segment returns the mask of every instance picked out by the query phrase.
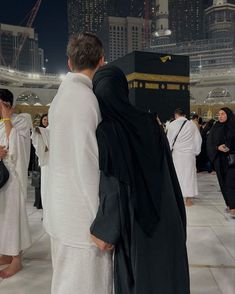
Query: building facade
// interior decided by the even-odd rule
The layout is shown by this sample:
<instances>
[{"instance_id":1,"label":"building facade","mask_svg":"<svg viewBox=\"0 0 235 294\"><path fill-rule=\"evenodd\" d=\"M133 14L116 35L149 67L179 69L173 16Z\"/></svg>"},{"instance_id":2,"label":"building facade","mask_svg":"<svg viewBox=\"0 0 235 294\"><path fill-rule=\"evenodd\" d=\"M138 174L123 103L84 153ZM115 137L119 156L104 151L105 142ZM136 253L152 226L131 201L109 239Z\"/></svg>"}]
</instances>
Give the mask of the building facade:
<instances>
[{"instance_id":1,"label":"building facade","mask_svg":"<svg viewBox=\"0 0 235 294\"><path fill-rule=\"evenodd\" d=\"M168 39L156 38L150 49L153 52L160 52L172 54L189 55L190 57L190 61L191 73L197 73L205 71L223 69L228 70L235 67L235 5L225 0L214 0L211 2L207 1L206 3L208 7L205 10L205 38L198 40L189 40L182 42L172 42L172 39ZM174 28L169 27L174 31Z\"/></svg>"},{"instance_id":2,"label":"building facade","mask_svg":"<svg viewBox=\"0 0 235 294\"><path fill-rule=\"evenodd\" d=\"M148 50L151 52L159 52L168 54L187 55L190 57L190 69L191 73L199 73L206 70L223 69L230 69L235 67L235 47L233 38L221 38L217 39L208 39L198 40L190 42L175 43L162 45L153 46Z\"/></svg>"},{"instance_id":3,"label":"building facade","mask_svg":"<svg viewBox=\"0 0 235 294\"><path fill-rule=\"evenodd\" d=\"M33 28L22 27L4 24L0 24L0 65L14 69L31 72L41 72L44 65L44 56L43 49L39 48L38 43L38 36L35 32ZM23 46L21 51L18 49L21 47L22 41L25 37L26 39Z\"/></svg>"},{"instance_id":4,"label":"building facade","mask_svg":"<svg viewBox=\"0 0 235 294\"><path fill-rule=\"evenodd\" d=\"M140 51L144 49L146 45L145 40L145 32L144 30L145 22L143 18L125 17L127 18L115 17L106 17L101 33L101 37L104 45L105 51L105 56L107 61L110 62L115 60L131 52L136 50Z\"/></svg>"}]
</instances>

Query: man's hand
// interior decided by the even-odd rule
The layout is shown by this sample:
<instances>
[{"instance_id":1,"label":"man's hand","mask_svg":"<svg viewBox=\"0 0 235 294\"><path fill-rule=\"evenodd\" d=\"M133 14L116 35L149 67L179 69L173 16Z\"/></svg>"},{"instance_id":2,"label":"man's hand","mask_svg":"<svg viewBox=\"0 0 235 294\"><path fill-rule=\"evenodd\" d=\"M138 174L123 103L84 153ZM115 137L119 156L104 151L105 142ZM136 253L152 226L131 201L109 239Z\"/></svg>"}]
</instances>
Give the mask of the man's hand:
<instances>
[{"instance_id":1,"label":"man's hand","mask_svg":"<svg viewBox=\"0 0 235 294\"><path fill-rule=\"evenodd\" d=\"M12 115L14 110L9 104L3 101L0 102L1 104L2 118L11 118Z\"/></svg>"},{"instance_id":2,"label":"man's hand","mask_svg":"<svg viewBox=\"0 0 235 294\"><path fill-rule=\"evenodd\" d=\"M7 149L6 151L5 146L0 146L0 159L4 159L5 158L7 154Z\"/></svg>"},{"instance_id":3,"label":"man's hand","mask_svg":"<svg viewBox=\"0 0 235 294\"><path fill-rule=\"evenodd\" d=\"M101 251L109 251L114 249L114 246L111 244L105 242L97 238L93 235L91 235L92 240Z\"/></svg>"}]
</instances>

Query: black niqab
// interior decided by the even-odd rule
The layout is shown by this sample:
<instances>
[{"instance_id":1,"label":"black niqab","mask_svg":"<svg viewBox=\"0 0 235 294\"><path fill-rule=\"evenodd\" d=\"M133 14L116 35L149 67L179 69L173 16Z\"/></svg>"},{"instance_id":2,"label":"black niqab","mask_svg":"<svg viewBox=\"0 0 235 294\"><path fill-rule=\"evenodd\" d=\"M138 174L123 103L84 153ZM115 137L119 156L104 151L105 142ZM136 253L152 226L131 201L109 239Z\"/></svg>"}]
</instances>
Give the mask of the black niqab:
<instances>
[{"instance_id":1,"label":"black niqab","mask_svg":"<svg viewBox=\"0 0 235 294\"><path fill-rule=\"evenodd\" d=\"M161 173L163 153L163 143L161 140L161 132L160 127L156 121L154 115L142 112L133 107L129 102L128 95L129 93L127 80L123 72L119 68L109 65L101 68L95 75L93 80L94 92L98 100L103 120L97 130L97 138L100 152L99 157L100 170L106 174L117 178L120 182L124 182L130 186L136 220L146 234L151 235L153 232L160 218L161 186L162 178Z\"/></svg>"}]
</instances>

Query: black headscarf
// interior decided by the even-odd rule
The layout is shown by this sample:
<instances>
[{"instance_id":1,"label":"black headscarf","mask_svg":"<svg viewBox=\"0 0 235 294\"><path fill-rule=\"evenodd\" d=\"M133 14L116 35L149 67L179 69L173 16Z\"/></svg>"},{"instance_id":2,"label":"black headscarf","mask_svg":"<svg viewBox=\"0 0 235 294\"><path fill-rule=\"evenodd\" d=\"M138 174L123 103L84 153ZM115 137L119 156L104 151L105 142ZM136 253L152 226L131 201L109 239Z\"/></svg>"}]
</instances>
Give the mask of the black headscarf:
<instances>
[{"instance_id":1,"label":"black headscarf","mask_svg":"<svg viewBox=\"0 0 235 294\"><path fill-rule=\"evenodd\" d=\"M226 107L219 109L225 112L227 116L227 120L226 121L222 123L218 121L219 122L216 122L212 128L208 137L207 146L207 150L209 159L213 162L215 160L217 153L217 147L222 144L226 144L229 148L234 148L230 145L233 144L235 135L235 118L234 114L231 109L227 107Z\"/></svg>"},{"instance_id":2,"label":"black headscarf","mask_svg":"<svg viewBox=\"0 0 235 294\"><path fill-rule=\"evenodd\" d=\"M227 116L227 120L223 123L219 123L222 124L224 125L222 126L224 126L229 130L233 132L235 132L235 116L233 112L230 108L226 107L220 109L225 112Z\"/></svg>"},{"instance_id":3,"label":"black headscarf","mask_svg":"<svg viewBox=\"0 0 235 294\"><path fill-rule=\"evenodd\" d=\"M138 110L131 105L128 98L129 93L127 80L123 72L115 66L107 65L98 70L93 79L94 91L99 103L103 121L98 127L97 132L97 137L99 148L99 158L100 170L107 174L115 177L121 182L128 184L131 189L131 197L133 202L136 219L146 234L151 235L160 217L161 189L161 174L163 151L163 146L160 127L156 121L155 116Z\"/></svg>"}]
</instances>

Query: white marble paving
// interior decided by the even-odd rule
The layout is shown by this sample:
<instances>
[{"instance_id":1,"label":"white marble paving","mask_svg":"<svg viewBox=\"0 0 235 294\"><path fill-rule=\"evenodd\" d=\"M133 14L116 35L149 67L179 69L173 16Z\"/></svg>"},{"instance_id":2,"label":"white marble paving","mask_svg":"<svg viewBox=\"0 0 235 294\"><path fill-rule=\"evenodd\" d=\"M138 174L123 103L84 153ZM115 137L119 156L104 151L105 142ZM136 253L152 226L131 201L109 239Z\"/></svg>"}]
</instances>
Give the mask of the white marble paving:
<instances>
[{"instance_id":1,"label":"white marble paving","mask_svg":"<svg viewBox=\"0 0 235 294\"><path fill-rule=\"evenodd\" d=\"M190 267L191 289L191 294L235 294L235 221L231 221L224 211L225 206L223 200L215 175L204 173L198 174L199 194L195 201L195 205L187 209L188 225L188 241L187 243ZM24 269L12 278L5 280L0 280L0 294L50 294L50 287L52 271L50 256L50 247L49 238L43 229L41 220L42 212L33 208L33 189L29 185L29 198L27 204L27 210L33 242L32 246L24 254ZM73 293L76 294L84 294L82 293Z\"/></svg>"}]
</instances>

